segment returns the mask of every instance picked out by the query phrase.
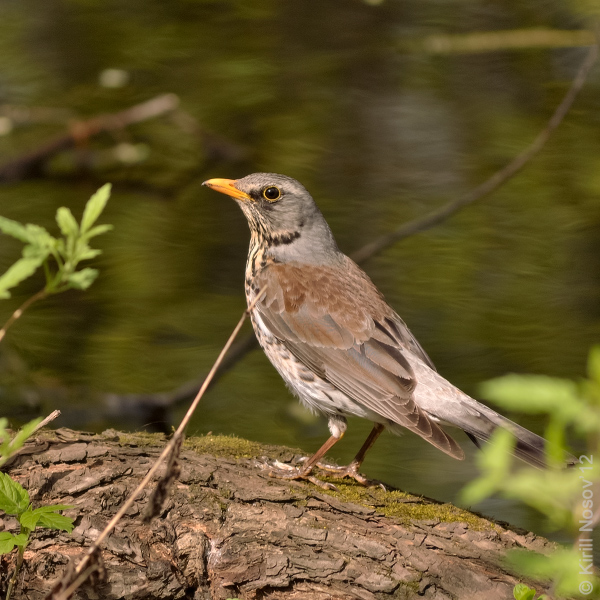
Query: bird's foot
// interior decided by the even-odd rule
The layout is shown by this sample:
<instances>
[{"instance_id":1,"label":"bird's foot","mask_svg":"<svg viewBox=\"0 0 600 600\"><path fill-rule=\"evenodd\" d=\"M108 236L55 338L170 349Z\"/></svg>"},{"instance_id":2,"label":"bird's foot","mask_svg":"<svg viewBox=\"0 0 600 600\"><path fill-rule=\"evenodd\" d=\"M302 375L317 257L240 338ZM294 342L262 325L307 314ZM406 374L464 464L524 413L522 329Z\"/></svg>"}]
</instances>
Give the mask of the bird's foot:
<instances>
[{"instance_id":1,"label":"bird's foot","mask_svg":"<svg viewBox=\"0 0 600 600\"><path fill-rule=\"evenodd\" d=\"M386 492L386 489L383 483L379 481L370 479L367 478L358 471L360 464L355 462L353 462L345 466L340 466L319 462L316 466L327 473L331 477L343 479L347 477L353 479L358 483L366 487L380 487Z\"/></svg>"},{"instance_id":2,"label":"bird's foot","mask_svg":"<svg viewBox=\"0 0 600 600\"><path fill-rule=\"evenodd\" d=\"M358 471L360 464L355 462L345 466L339 466L321 462L311 466L295 466L279 461L275 459L264 463L262 468L268 469L268 475L274 478L290 480L306 480L323 489L328 490L338 491L338 488L330 482L323 481L312 474L314 467L326 472L327 476L338 479L349 478L353 479L362 486L369 487L379 487L386 492L386 488L382 482L375 480L369 479L363 475ZM301 463L307 461L309 457L304 457L297 460Z\"/></svg>"},{"instance_id":3,"label":"bird's foot","mask_svg":"<svg viewBox=\"0 0 600 600\"><path fill-rule=\"evenodd\" d=\"M268 475L274 478L290 480L306 480L323 489L337 491L336 486L328 482L321 481L316 477L311 474L313 467L296 467L276 460L272 460L263 467L269 469Z\"/></svg>"}]
</instances>

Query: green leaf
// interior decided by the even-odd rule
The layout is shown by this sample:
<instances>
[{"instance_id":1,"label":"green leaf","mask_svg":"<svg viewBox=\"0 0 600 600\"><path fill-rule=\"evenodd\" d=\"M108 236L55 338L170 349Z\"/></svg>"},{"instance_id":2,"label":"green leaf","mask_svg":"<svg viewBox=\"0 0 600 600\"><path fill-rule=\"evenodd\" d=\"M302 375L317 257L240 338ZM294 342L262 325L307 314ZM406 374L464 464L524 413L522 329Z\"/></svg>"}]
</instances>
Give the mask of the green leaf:
<instances>
[{"instance_id":1,"label":"green leaf","mask_svg":"<svg viewBox=\"0 0 600 600\"><path fill-rule=\"evenodd\" d=\"M103 234L114 229L113 225L107 224L102 224L92 228L88 231L82 236L85 240L89 240L93 237Z\"/></svg>"},{"instance_id":2,"label":"green leaf","mask_svg":"<svg viewBox=\"0 0 600 600\"><path fill-rule=\"evenodd\" d=\"M493 434L489 443L484 446L477 458L478 465L482 472L482 476L470 482L461 492L461 500L469 505L476 504L502 488L502 484L506 480L513 461L512 453L516 440L509 430L497 429Z\"/></svg>"},{"instance_id":3,"label":"green leaf","mask_svg":"<svg viewBox=\"0 0 600 600\"><path fill-rule=\"evenodd\" d=\"M93 225L103 211L110 196L111 188L111 184L109 182L103 186L94 194L90 198L85 207L81 223L81 233L86 233Z\"/></svg>"},{"instance_id":4,"label":"green leaf","mask_svg":"<svg viewBox=\"0 0 600 600\"><path fill-rule=\"evenodd\" d=\"M551 580L555 582L556 588L556 595L562 597L571 597L579 592L579 585L584 581L593 586L594 590L589 590L589 597L598 597L591 592L597 592L599 582L597 577L580 573L580 562L582 558L580 552L574 548L561 548L548 555L542 555L531 551L519 550L510 551L506 557L506 561L510 567L530 577L541 580Z\"/></svg>"},{"instance_id":5,"label":"green leaf","mask_svg":"<svg viewBox=\"0 0 600 600\"><path fill-rule=\"evenodd\" d=\"M67 510L75 508L75 505L69 505L58 504L54 505L46 505L36 508L34 512L39 513L43 513L54 512L62 510Z\"/></svg>"},{"instance_id":6,"label":"green leaf","mask_svg":"<svg viewBox=\"0 0 600 600\"><path fill-rule=\"evenodd\" d=\"M583 432L592 432L600 428L600 412L594 409L583 396L582 387L573 381L564 379L533 375L509 375L485 382L481 386L482 394L505 408L517 411L535 414L552 414L553 418L565 424L572 424Z\"/></svg>"},{"instance_id":7,"label":"green leaf","mask_svg":"<svg viewBox=\"0 0 600 600\"><path fill-rule=\"evenodd\" d=\"M551 418L545 430L544 436L547 442L546 447L547 464L559 468L565 463L565 457L566 445L565 436L566 432L564 424L559 419Z\"/></svg>"},{"instance_id":8,"label":"green leaf","mask_svg":"<svg viewBox=\"0 0 600 600\"><path fill-rule=\"evenodd\" d=\"M41 515L33 511L28 509L19 516L19 522L21 526L31 531L33 531L36 527Z\"/></svg>"},{"instance_id":9,"label":"green leaf","mask_svg":"<svg viewBox=\"0 0 600 600\"><path fill-rule=\"evenodd\" d=\"M17 482L7 474L0 472L0 510L12 515L19 515L27 510L30 501L28 492Z\"/></svg>"},{"instance_id":10,"label":"green leaf","mask_svg":"<svg viewBox=\"0 0 600 600\"><path fill-rule=\"evenodd\" d=\"M589 378L595 382L600 385L600 345L594 345L590 350L588 358L588 370Z\"/></svg>"},{"instance_id":11,"label":"green leaf","mask_svg":"<svg viewBox=\"0 0 600 600\"><path fill-rule=\"evenodd\" d=\"M11 443L11 448L16 449L20 448L23 444L32 434L36 429L39 424L43 419L40 417L32 420L25 424L15 435Z\"/></svg>"},{"instance_id":12,"label":"green leaf","mask_svg":"<svg viewBox=\"0 0 600 600\"><path fill-rule=\"evenodd\" d=\"M94 281L98 275L98 270L90 268L85 268L81 270L71 274L67 279L68 283L74 288L78 289L83 290L87 289Z\"/></svg>"},{"instance_id":13,"label":"green leaf","mask_svg":"<svg viewBox=\"0 0 600 600\"><path fill-rule=\"evenodd\" d=\"M42 420L42 418L36 418L23 426L15 435L11 441L6 433L6 440L3 439L3 428L1 423L0 426L0 439L4 441L0 446L0 464L2 464L2 459L6 460L21 448L26 440L28 439L37 426Z\"/></svg>"},{"instance_id":14,"label":"green leaf","mask_svg":"<svg viewBox=\"0 0 600 600\"><path fill-rule=\"evenodd\" d=\"M0 418L0 467L7 461L10 456L10 451L9 449L11 441L11 438L7 430L8 424L8 420L5 418Z\"/></svg>"},{"instance_id":15,"label":"green leaf","mask_svg":"<svg viewBox=\"0 0 600 600\"><path fill-rule=\"evenodd\" d=\"M3 531L0 534L0 554L6 554L12 551L15 546L23 546L27 543L28 539L28 535L21 533L15 536L9 532Z\"/></svg>"},{"instance_id":16,"label":"green leaf","mask_svg":"<svg viewBox=\"0 0 600 600\"><path fill-rule=\"evenodd\" d=\"M515 437L509 430L498 428L492 435L489 442L478 456L478 463L482 468L490 470L495 470L503 475L508 472L512 463L512 454L516 441Z\"/></svg>"},{"instance_id":17,"label":"green leaf","mask_svg":"<svg viewBox=\"0 0 600 600\"><path fill-rule=\"evenodd\" d=\"M59 504L55 505L48 505L39 507L34 510L29 509L22 514L19 518L20 524L30 530L34 530L37 525L57 529L63 529L70 532L73 523L72 519L58 514L57 511L70 509L75 507L72 505L66 505ZM68 518L68 522L63 520Z\"/></svg>"},{"instance_id":18,"label":"green leaf","mask_svg":"<svg viewBox=\"0 0 600 600\"><path fill-rule=\"evenodd\" d=\"M44 258L38 257L33 257L29 258L21 258L8 269L0 278L0 298L7 298L11 296L8 290L14 287L24 280L31 276L43 262Z\"/></svg>"},{"instance_id":19,"label":"green leaf","mask_svg":"<svg viewBox=\"0 0 600 600\"><path fill-rule=\"evenodd\" d=\"M534 600L535 595L537 590L530 588L524 584L517 584L513 590L513 595L516 600Z\"/></svg>"},{"instance_id":20,"label":"green leaf","mask_svg":"<svg viewBox=\"0 0 600 600\"><path fill-rule=\"evenodd\" d=\"M47 230L40 226L35 224L27 224L25 227L28 235L30 244L44 248L51 248L55 247L57 239L50 235Z\"/></svg>"},{"instance_id":21,"label":"green leaf","mask_svg":"<svg viewBox=\"0 0 600 600\"><path fill-rule=\"evenodd\" d=\"M20 534L14 536L14 541L16 546L24 546L27 544L29 537L26 533L18 533Z\"/></svg>"},{"instance_id":22,"label":"green leaf","mask_svg":"<svg viewBox=\"0 0 600 600\"><path fill-rule=\"evenodd\" d=\"M11 552L15 545L14 540L14 535L8 532L2 531L0 534L0 555L5 554Z\"/></svg>"},{"instance_id":23,"label":"green leaf","mask_svg":"<svg viewBox=\"0 0 600 600\"><path fill-rule=\"evenodd\" d=\"M557 471L542 470L529 467L512 474L503 481L502 486L503 497L516 499L534 508L546 517L546 526L553 529L568 526L573 520L572 514L573 500L581 489L582 484L579 473L576 468ZM587 472L590 478L596 476L592 470ZM544 489L544 493L539 492Z\"/></svg>"},{"instance_id":24,"label":"green leaf","mask_svg":"<svg viewBox=\"0 0 600 600\"><path fill-rule=\"evenodd\" d=\"M22 253L23 258L40 260L42 261L46 259L50 253L51 249L45 246L32 245L28 245L23 248Z\"/></svg>"},{"instance_id":25,"label":"green leaf","mask_svg":"<svg viewBox=\"0 0 600 600\"><path fill-rule=\"evenodd\" d=\"M73 519L54 512L44 513L39 515L38 525L41 526L52 529L62 530L69 533L73 530L74 524Z\"/></svg>"},{"instance_id":26,"label":"green leaf","mask_svg":"<svg viewBox=\"0 0 600 600\"><path fill-rule=\"evenodd\" d=\"M55 250L60 256L64 257L65 255L66 249L65 242L63 238L61 238L56 241Z\"/></svg>"},{"instance_id":27,"label":"green leaf","mask_svg":"<svg viewBox=\"0 0 600 600\"><path fill-rule=\"evenodd\" d=\"M499 487L495 478L482 476L468 483L460 492L460 501L469 507L476 504L495 493Z\"/></svg>"},{"instance_id":28,"label":"green leaf","mask_svg":"<svg viewBox=\"0 0 600 600\"><path fill-rule=\"evenodd\" d=\"M0 217L0 231L17 239L25 243L29 243L31 241L28 233L25 226L18 222L4 217Z\"/></svg>"},{"instance_id":29,"label":"green leaf","mask_svg":"<svg viewBox=\"0 0 600 600\"><path fill-rule=\"evenodd\" d=\"M77 256L78 261L87 260L94 258L102 253L102 250L98 249L87 248L79 253Z\"/></svg>"},{"instance_id":30,"label":"green leaf","mask_svg":"<svg viewBox=\"0 0 600 600\"><path fill-rule=\"evenodd\" d=\"M5 418L0 418L0 443L2 443L10 441L7 430L8 426L8 420Z\"/></svg>"},{"instance_id":31,"label":"green leaf","mask_svg":"<svg viewBox=\"0 0 600 600\"><path fill-rule=\"evenodd\" d=\"M571 380L534 375L518 375L512 374L487 381L481 384L480 389L482 394L505 408L525 413L546 413L563 404L576 403L581 403L576 383Z\"/></svg>"},{"instance_id":32,"label":"green leaf","mask_svg":"<svg viewBox=\"0 0 600 600\"><path fill-rule=\"evenodd\" d=\"M57 210L56 217L56 221L63 235L67 237L76 236L79 231L79 227L75 218L68 207L61 207Z\"/></svg>"}]
</instances>

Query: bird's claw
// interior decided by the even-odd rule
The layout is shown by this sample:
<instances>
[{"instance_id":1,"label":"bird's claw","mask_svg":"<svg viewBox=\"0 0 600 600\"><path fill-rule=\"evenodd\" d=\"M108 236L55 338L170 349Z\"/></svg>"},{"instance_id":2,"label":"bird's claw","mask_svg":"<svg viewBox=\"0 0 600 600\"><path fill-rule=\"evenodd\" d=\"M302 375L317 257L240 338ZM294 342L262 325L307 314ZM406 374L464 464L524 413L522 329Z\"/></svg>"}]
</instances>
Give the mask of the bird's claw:
<instances>
[{"instance_id":1,"label":"bird's claw","mask_svg":"<svg viewBox=\"0 0 600 600\"><path fill-rule=\"evenodd\" d=\"M270 460L265 459L257 465L262 469L269 469L268 476L279 479L292 480L306 480L323 489L333 491L337 491L337 487L332 483L319 480L319 479L311 474L312 468L308 469L300 467L296 467L280 461L276 459ZM304 462L301 458L298 462Z\"/></svg>"},{"instance_id":2,"label":"bird's claw","mask_svg":"<svg viewBox=\"0 0 600 600\"><path fill-rule=\"evenodd\" d=\"M287 463L284 463L276 459L269 462L271 463L266 463L266 466L273 469L285 472L286 471L290 472L293 471L298 471L299 469Z\"/></svg>"},{"instance_id":3,"label":"bird's claw","mask_svg":"<svg viewBox=\"0 0 600 600\"><path fill-rule=\"evenodd\" d=\"M308 469L301 466L297 467L275 459L271 460L264 460L259 466L263 469L268 469L268 476L279 479L294 480L306 480L323 489L333 491L340 491L333 483L320 480L320 479L312 474L312 467ZM366 487L380 487L386 492L384 484L376 480L372 480L367 478L358 471L358 465L352 463L346 466L340 466L319 462L315 466L326 472L328 476L341 479L348 477L353 479L358 483ZM301 463L306 460L301 458L297 461Z\"/></svg>"},{"instance_id":4,"label":"bird's claw","mask_svg":"<svg viewBox=\"0 0 600 600\"><path fill-rule=\"evenodd\" d=\"M380 487L385 491L387 490L382 482L375 480L368 479L358 471L359 465L352 463L346 466L338 466L319 462L316 466L325 471L332 477L342 479L347 477L353 479L358 483L366 487Z\"/></svg>"},{"instance_id":5,"label":"bird's claw","mask_svg":"<svg viewBox=\"0 0 600 600\"><path fill-rule=\"evenodd\" d=\"M328 491L339 491L337 487L333 484L329 482L323 481L314 476L307 476L306 479L318 487Z\"/></svg>"}]
</instances>

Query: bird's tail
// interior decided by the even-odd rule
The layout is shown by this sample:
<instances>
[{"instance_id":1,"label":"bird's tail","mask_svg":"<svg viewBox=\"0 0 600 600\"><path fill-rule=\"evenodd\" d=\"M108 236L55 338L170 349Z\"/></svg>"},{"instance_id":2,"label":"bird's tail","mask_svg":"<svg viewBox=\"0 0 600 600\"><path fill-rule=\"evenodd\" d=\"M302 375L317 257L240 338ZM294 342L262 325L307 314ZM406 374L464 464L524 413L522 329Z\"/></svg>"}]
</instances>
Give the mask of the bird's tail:
<instances>
[{"instance_id":1,"label":"bird's tail","mask_svg":"<svg viewBox=\"0 0 600 600\"><path fill-rule=\"evenodd\" d=\"M479 409L483 408L487 410L480 410L485 420L479 419L476 427L461 425L465 432L476 445L480 447L479 440L488 441L495 430L500 427L509 431L515 436L516 440L514 451L515 456L533 466L544 469L547 465L546 458L546 449L547 441L540 436L530 431L507 418L486 407L479 405ZM569 466L578 462L575 457L567 453L565 460L566 465Z\"/></svg>"}]
</instances>

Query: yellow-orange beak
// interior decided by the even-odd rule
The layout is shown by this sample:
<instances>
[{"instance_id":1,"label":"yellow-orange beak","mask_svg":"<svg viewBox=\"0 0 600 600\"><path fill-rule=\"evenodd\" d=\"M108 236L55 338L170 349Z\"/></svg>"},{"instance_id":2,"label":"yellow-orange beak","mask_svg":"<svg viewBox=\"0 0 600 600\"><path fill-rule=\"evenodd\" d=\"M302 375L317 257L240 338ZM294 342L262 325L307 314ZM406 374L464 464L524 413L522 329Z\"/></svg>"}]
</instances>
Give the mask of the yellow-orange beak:
<instances>
[{"instance_id":1,"label":"yellow-orange beak","mask_svg":"<svg viewBox=\"0 0 600 600\"><path fill-rule=\"evenodd\" d=\"M247 201L252 200L250 196L244 192L241 191L235 187L236 180L215 178L206 181L202 184L209 187L214 190L232 197L235 199L243 201Z\"/></svg>"}]
</instances>

